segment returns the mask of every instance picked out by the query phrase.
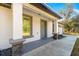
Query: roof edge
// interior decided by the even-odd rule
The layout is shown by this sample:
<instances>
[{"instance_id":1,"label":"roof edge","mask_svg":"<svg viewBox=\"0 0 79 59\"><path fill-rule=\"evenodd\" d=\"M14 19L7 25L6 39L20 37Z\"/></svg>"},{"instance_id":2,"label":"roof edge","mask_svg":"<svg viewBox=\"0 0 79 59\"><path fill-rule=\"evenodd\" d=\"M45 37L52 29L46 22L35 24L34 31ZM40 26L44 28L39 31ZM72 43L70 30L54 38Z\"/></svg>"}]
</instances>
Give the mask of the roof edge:
<instances>
[{"instance_id":1,"label":"roof edge","mask_svg":"<svg viewBox=\"0 0 79 59\"><path fill-rule=\"evenodd\" d=\"M40 3L42 4L50 10L50 11L56 13L54 14L58 14L56 15L60 17L60 19L63 18L59 13L54 10L52 10L50 6L49 6L45 3Z\"/></svg>"}]
</instances>

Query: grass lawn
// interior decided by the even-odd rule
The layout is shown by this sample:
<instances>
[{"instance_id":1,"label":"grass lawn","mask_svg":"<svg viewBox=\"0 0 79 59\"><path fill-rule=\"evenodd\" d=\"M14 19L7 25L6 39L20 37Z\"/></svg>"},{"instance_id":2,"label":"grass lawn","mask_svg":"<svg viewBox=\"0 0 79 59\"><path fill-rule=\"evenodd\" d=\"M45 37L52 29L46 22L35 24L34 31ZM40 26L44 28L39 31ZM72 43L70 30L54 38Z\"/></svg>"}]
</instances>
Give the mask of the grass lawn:
<instances>
[{"instance_id":1,"label":"grass lawn","mask_svg":"<svg viewBox=\"0 0 79 59\"><path fill-rule=\"evenodd\" d=\"M79 38L77 38L77 39L74 46L72 51L71 56L79 56Z\"/></svg>"}]
</instances>

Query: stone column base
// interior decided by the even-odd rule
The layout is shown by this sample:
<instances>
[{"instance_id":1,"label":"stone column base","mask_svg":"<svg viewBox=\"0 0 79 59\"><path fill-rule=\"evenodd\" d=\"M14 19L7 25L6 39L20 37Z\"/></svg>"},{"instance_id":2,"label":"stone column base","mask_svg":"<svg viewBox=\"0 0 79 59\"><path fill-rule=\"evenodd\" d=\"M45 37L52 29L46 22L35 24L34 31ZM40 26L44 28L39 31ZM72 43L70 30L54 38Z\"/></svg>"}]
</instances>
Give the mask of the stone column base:
<instances>
[{"instance_id":1,"label":"stone column base","mask_svg":"<svg viewBox=\"0 0 79 59\"><path fill-rule=\"evenodd\" d=\"M8 48L0 50L0 56L12 56L12 48Z\"/></svg>"},{"instance_id":2,"label":"stone column base","mask_svg":"<svg viewBox=\"0 0 79 59\"><path fill-rule=\"evenodd\" d=\"M10 42L12 45L12 54L13 56L17 56L22 54L22 50L24 39L19 39L15 40L10 40Z\"/></svg>"},{"instance_id":3,"label":"stone column base","mask_svg":"<svg viewBox=\"0 0 79 59\"><path fill-rule=\"evenodd\" d=\"M53 37L54 39L58 39L58 34L56 33L52 34L55 35Z\"/></svg>"}]
</instances>

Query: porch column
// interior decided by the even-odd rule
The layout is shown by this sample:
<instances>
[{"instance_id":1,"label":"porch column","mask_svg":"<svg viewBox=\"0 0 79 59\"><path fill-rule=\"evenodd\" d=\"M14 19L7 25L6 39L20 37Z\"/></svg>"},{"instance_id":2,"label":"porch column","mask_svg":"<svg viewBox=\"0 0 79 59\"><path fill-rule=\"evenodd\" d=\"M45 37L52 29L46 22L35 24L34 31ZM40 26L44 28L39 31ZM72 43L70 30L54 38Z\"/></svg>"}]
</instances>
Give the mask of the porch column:
<instances>
[{"instance_id":1,"label":"porch column","mask_svg":"<svg viewBox=\"0 0 79 59\"><path fill-rule=\"evenodd\" d=\"M13 21L13 29L12 40L11 38L10 42L12 45L12 55L20 55L21 54L21 50L23 43L24 39L22 37L22 15L23 11L22 8L23 10L22 6L23 7L21 3L13 3L12 6L12 13L13 19L12 17Z\"/></svg>"},{"instance_id":2,"label":"porch column","mask_svg":"<svg viewBox=\"0 0 79 59\"><path fill-rule=\"evenodd\" d=\"M58 39L58 24L57 20L55 21L54 22L54 39Z\"/></svg>"},{"instance_id":3,"label":"porch column","mask_svg":"<svg viewBox=\"0 0 79 59\"><path fill-rule=\"evenodd\" d=\"M54 33L57 33L58 35L58 21L56 21L58 20L54 21Z\"/></svg>"}]
</instances>

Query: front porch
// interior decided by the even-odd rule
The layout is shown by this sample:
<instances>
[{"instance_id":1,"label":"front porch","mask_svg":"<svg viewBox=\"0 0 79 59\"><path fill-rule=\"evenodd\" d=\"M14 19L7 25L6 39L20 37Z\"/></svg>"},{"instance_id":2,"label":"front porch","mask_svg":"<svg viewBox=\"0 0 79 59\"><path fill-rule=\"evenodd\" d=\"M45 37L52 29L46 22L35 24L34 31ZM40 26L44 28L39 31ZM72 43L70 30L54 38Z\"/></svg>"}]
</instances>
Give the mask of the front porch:
<instances>
[{"instance_id":1,"label":"front porch","mask_svg":"<svg viewBox=\"0 0 79 59\"><path fill-rule=\"evenodd\" d=\"M31 41L31 45L33 41L34 43L32 44L36 44L38 45L35 45L35 46L31 48L30 46L26 48L26 49L25 51L28 52L28 50L32 49L36 47L38 47L51 41L50 39L48 40L39 40L43 38L44 39L46 37L52 37L53 35L53 33L58 33L58 22L57 22L61 17L62 19L62 17L58 15L58 14L53 11L49 10L49 8L48 8L42 4L38 3L40 4L31 4L23 3L25 4L19 3L14 3L10 4L12 3L8 4L3 3L1 4L0 5L0 19L1 17L0 26L0 30L1 28L0 33L1 37L0 38L1 39L0 42L0 50L2 55L18 55L19 51L20 53L23 46L23 44L30 43ZM37 44L39 42L41 44ZM27 50L27 49L28 48L30 49Z\"/></svg>"},{"instance_id":2,"label":"front porch","mask_svg":"<svg viewBox=\"0 0 79 59\"><path fill-rule=\"evenodd\" d=\"M65 37L59 40L54 40L51 38L48 40L42 40L35 42L29 43L25 45L24 46L23 50L25 50L25 54L22 55L25 56L70 56L75 43L77 37L75 36L69 36ZM27 48L26 49L26 47L27 47Z\"/></svg>"}]
</instances>

